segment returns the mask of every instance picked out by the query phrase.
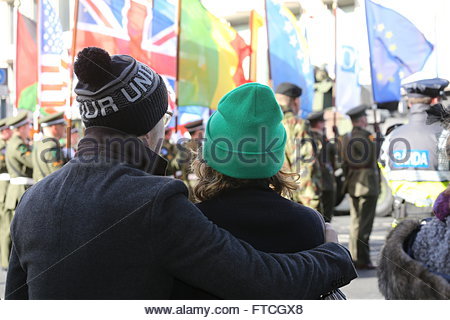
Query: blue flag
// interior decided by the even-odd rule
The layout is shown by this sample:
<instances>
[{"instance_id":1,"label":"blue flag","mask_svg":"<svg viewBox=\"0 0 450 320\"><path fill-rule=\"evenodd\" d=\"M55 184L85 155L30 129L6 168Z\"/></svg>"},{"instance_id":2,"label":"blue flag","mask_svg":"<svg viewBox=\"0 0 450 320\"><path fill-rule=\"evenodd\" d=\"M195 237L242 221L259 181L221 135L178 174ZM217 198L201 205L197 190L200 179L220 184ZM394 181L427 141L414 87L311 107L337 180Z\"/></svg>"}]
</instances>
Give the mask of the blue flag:
<instances>
[{"instance_id":1,"label":"blue flag","mask_svg":"<svg viewBox=\"0 0 450 320\"><path fill-rule=\"evenodd\" d=\"M414 24L394 10L384 7L369 0L365 0L367 25L369 41L373 96L376 102L380 103L400 100L400 96L401 79L421 70L425 64L429 56L433 50L433 46L417 28Z\"/></svg>"},{"instance_id":2,"label":"blue flag","mask_svg":"<svg viewBox=\"0 0 450 320\"><path fill-rule=\"evenodd\" d=\"M267 27L269 40L269 48L270 70L272 80L275 88L282 82L290 82L295 84L302 88L303 92L301 98L301 117L306 118L312 109L314 94L314 70L310 63L306 40L303 36L297 24L297 20L290 10L283 6L276 0L266 0Z\"/></svg>"}]
</instances>

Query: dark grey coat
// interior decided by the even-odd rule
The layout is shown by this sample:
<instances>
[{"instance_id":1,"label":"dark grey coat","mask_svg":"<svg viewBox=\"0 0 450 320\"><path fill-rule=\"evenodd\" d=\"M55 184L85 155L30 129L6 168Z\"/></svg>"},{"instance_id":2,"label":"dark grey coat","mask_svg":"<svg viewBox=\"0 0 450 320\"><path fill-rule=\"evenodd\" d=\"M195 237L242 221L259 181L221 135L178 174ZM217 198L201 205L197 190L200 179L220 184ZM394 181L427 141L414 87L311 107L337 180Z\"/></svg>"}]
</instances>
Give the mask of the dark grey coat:
<instances>
[{"instance_id":1,"label":"dark grey coat","mask_svg":"<svg viewBox=\"0 0 450 320\"><path fill-rule=\"evenodd\" d=\"M310 251L287 255L262 253L235 238L209 221L187 198L187 189L181 181L149 174L158 171L156 156L138 140L111 129L98 127L87 129L87 136L80 142L78 156L61 169L47 177L29 189L18 206L12 226L13 251L6 286L6 299L168 299L175 277L225 299L300 299L312 297L349 283L356 275L348 251L338 244L328 243ZM107 139L114 135L117 144L111 151L107 147Z\"/></svg>"}]
</instances>

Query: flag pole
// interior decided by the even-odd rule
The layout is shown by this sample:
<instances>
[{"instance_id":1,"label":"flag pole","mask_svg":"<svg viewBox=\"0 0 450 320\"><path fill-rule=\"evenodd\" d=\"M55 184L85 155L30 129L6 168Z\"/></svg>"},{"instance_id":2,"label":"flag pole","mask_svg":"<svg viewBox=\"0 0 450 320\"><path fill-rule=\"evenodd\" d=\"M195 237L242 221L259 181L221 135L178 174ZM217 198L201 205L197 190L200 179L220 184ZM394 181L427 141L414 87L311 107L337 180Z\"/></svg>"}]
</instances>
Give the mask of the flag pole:
<instances>
[{"instance_id":1,"label":"flag pole","mask_svg":"<svg viewBox=\"0 0 450 320\"><path fill-rule=\"evenodd\" d=\"M253 76L253 71L252 73L253 67L253 33L254 31L252 27L253 16L254 14L254 10L250 11L249 22L250 38L250 47L252 51L251 52L249 67L249 75L250 81L254 81Z\"/></svg>"},{"instance_id":2,"label":"flag pole","mask_svg":"<svg viewBox=\"0 0 450 320\"><path fill-rule=\"evenodd\" d=\"M369 56L370 66L371 80L372 94L375 105L378 103L375 99L375 94L373 76L373 65L371 51L372 53L372 45L370 39L369 24L367 10L367 0L365 0L364 5L365 5L366 25L367 30L368 34L369 50ZM374 120L374 130L377 134L377 136L380 132L380 130L377 121L376 108L372 108L373 112Z\"/></svg>"},{"instance_id":3,"label":"flag pole","mask_svg":"<svg viewBox=\"0 0 450 320\"><path fill-rule=\"evenodd\" d=\"M69 88L69 102L68 100L69 108L69 113L68 122L66 130L66 145L68 152L70 152L71 146L72 109L72 104L71 106L73 92L74 72L74 62L76 53L77 31L78 20L79 4L79 0L75 0L74 17L74 22L72 38L71 53L71 62Z\"/></svg>"},{"instance_id":4,"label":"flag pole","mask_svg":"<svg viewBox=\"0 0 450 320\"><path fill-rule=\"evenodd\" d=\"M256 68L257 50L253 51L255 46L257 46L257 41L255 41L255 37L257 37L257 30L254 30L255 11L255 10L250 11L249 28L251 33L250 42L251 54L250 58L249 69L250 81L256 82Z\"/></svg>"},{"instance_id":5,"label":"flag pole","mask_svg":"<svg viewBox=\"0 0 450 320\"><path fill-rule=\"evenodd\" d=\"M178 112L179 99L180 87L180 45L181 23L182 1L183 0L178 0L178 15L177 19L178 23L177 34L177 47L176 51L177 57L176 73L175 90L176 94L175 103L175 108L174 112L175 118L175 133L179 132L178 131L178 119L179 121Z\"/></svg>"},{"instance_id":6,"label":"flag pole","mask_svg":"<svg viewBox=\"0 0 450 320\"><path fill-rule=\"evenodd\" d=\"M334 25L334 31L335 35L334 40L335 61L334 70L335 75L334 84L332 92L332 105L334 106L333 119L333 128L334 138L337 139L339 135L337 128L337 108L336 104L337 74L337 0L334 0L333 3Z\"/></svg>"},{"instance_id":7,"label":"flag pole","mask_svg":"<svg viewBox=\"0 0 450 320\"><path fill-rule=\"evenodd\" d=\"M18 59L18 26L19 14L19 10L21 3L16 7L16 6L13 7L14 17L15 20L14 23L15 32L13 33L15 38L13 39L15 44L16 44L16 48L14 65L15 83L15 101L16 111L18 108L19 97L18 88L18 75L17 71Z\"/></svg>"},{"instance_id":8,"label":"flag pole","mask_svg":"<svg viewBox=\"0 0 450 320\"><path fill-rule=\"evenodd\" d=\"M273 83L271 69L270 50L269 28L268 20L267 7L267 0L264 0L264 8L266 24L266 28L267 44L268 63L269 85L271 88L273 85Z\"/></svg>"},{"instance_id":9,"label":"flag pole","mask_svg":"<svg viewBox=\"0 0 450 320\"><path fill-rule=\"evenodd\" d=\"M365 6L366 25L368 35L369 51L369 58L370 66L371 80L372 96L374 101L376 102L375 99L374 93L375 93L374 89L373 72L374 74L373 68L373 64L371 52L372 52L372 45L370 39L369 24L367 10L367 0L365 0L364 4Z\"/></svg>"},{"instance_id":10,"label":"flag pole","mask_svg":"<svg viewBox=\"0 0 450 320\"><path fill-rule=\"evenodd\" d=\"M33 120L35 117L35 113L40 112L41 106L41 70L42 66L41 59L41 45L42 45L40 36L42 32L41 17L41 10L42 0L37 0L37 16L36 25L37 57L37 93L36 91L37 97L37 104L35 109L33 113ZM35 133L38 128L36 126L37 121L33 121L33 130ZM34 140L34 133L33 138Z\"/></svg>"}]
</instances>

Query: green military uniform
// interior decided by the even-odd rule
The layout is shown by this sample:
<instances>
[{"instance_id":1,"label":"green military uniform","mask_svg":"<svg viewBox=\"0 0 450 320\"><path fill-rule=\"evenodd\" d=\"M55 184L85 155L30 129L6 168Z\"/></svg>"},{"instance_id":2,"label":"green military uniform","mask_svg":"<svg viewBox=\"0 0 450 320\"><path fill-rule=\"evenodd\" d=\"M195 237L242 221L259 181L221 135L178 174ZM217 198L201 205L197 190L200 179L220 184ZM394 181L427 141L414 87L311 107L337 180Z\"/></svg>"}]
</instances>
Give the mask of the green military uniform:
<instances>
[{"instance_id":1,"label":"green military uniform","mask_svg":"<svg viewBox=\"0 0 450 320\"><path fill-rule=\"evenodd\" d=\"M7 269L9 258L9 254L11 242L9 232L9 225L13 217L17 205L26 189L33 184L32 175L32 168L31 149L27 141L22 140L22 139L16 131L7 142L5 157L6 165L8 173L10 176L10 184L7 191L5 203L4 225L8 224L8 228L4 230L4 236L1 247L7 249L2 251L2 267ZM24 125L29 125L28 116L27 112L24 111L15 117L8 121L7 125L12 129L20 127Z\"/></svg>"},{"instance_id":2,"label":"green military uniform","mask_svg":"<svg viewBox=\"0 0 450 320\"><path fill-rule=\"evenodd\" d=\"M377 164L377 149L375 140L371 133L363 128L355 126L350 133L343 137L343 148L344 170L346 178L346 188L351 198L350 209L351 221L349 247L352 257L357 267L371 267L369 240L375 215L377 200L380 190L380 176ZM350 110L347 114L354 120L365 115L366 106L360 106Z\"/></svg>"},{"instance_id":3,"label":"green military uniform","mask_svg":"<svg viewBox=\"0 0 450 320\"><path fill-rule=\"evenodd\" d=\"M0 138L0 257L0 261L7 261L9 252L9 233L10 221L6 217L5 210L4 205L5 207L6 194L9 184L10 177L7 171L5 159L6 147L6 141ZM0 132L7 127L6 125L7 119L2 119L0 122ZM2 263L2 267L5 268L8 266ZM5 252L5 257L2 256Z\"/></svg>"},{"instance_id":4,"label":"green military uniform","mask_svg":"<svg viewBox=\"0 0 450 320\"><path fill-rule=\"evenodd\" d=\"M34 145L32 154L33 172L33 180L37 182L43 179L43 178L61 168L64 164L68 162L68 158L63 154L61 145L58 139L44 135L40 141L36 141ZM64 112L59 112L61 113L52 114L42 118L38 121L41 127L46 127L61 124L65 124L64 116Z\"/></svg>"},{"instance_id":5,"label":"green military uniform","mask_svg":"<svg viewBox=\"0 0 450 320\"><path fill-rule=\"evenodd\" d=\"M312 179L317 187L319 194L319 200L318 211L323 215L326 222L330 222L334 213L334 208L336 200L336 182L334 176L334 163L336 151L335 144L330 142L327 138L324 132L311 128L309 133L313 141L314 148L314 152L316 156L317 165L314 166L312 174ZM324 111L311 113L308 117L311 125L318 122L324 122Z\"/></svg>"}]
</instances>

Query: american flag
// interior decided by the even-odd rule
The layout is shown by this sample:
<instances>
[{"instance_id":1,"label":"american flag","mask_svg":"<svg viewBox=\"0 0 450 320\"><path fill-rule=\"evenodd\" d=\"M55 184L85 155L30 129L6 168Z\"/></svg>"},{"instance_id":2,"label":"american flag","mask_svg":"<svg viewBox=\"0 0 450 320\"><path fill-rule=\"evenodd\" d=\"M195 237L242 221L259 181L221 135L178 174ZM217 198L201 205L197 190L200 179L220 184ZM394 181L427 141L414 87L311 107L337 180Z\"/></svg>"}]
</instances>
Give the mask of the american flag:
<instances>
[{"instance_id":1,"label":"american flag","mask_svg":"<svg viewBox=\"0 0 450 320\"><path fill-rule=\"evenodd\" d=\"M174 90L176 74L176 25L177 2L173 0L97 0L80 0L77 29L77 52L85 47L92 46L102 47L111 54L127 54L142 62L147 64L163 77L168 88L170 105L174 107Z\"/></svg>"},{"instance_id":2,"label":"american flag","mask_svg":"<svg viewBox=\"0 0 450 320\"><path fill-rule=\"evenodd\" d=\"M68 100L68 81L69 77L68 64L68 56L67 51L64 47L62 27L57 14L49 0L40 0L39 23L39 39L40 43L39 48L39 103L44 112L52 112L53 107L65 107Z\"/></svg>"}]
</instances>

